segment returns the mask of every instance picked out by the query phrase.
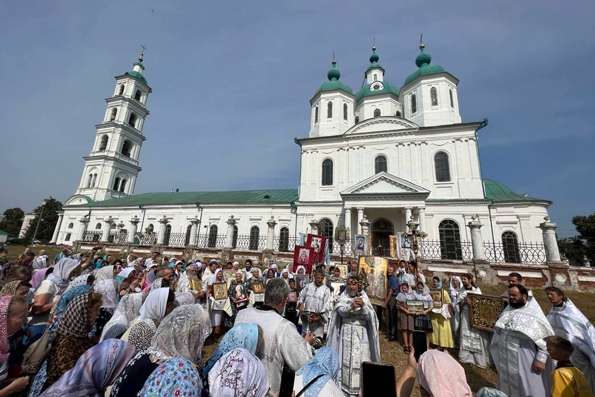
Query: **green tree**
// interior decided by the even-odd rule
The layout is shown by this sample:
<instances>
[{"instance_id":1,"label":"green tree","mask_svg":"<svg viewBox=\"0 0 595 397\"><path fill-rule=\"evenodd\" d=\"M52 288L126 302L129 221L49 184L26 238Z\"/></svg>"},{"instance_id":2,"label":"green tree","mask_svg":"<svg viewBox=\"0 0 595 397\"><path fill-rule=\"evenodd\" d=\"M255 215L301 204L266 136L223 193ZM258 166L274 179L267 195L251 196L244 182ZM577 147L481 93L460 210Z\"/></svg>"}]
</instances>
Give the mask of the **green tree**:
<instances>
[{"instance_id":1,"label":"green tree","mask_svg":"<svg viewBox=\"0 0 595 397\"><path fill-rule=\"evenodd\" d=\"M50 196L47 200L46 198L43 203L33 211L35 217L31 222L30 226L27 231L25 238L26 242L30 242L34 239L46 242L51 240L54 230L58 220L58 212L62 210L62 203L58 201ZM37 229L37 233L35 234L36 229ZM37 226L39 221L39 226Z\"/></svg>"},{"instance_id":2,"label":"green tree","mask_svg":"<svg viewBox=\"0 0 595 397\"><path fill-rule=\"evenodd\" d=\"M0 230L7 232L9 236L14 237L18 236L24 217L24 211L20 208L11 208L4 211L2 221L0 221Z\"/></svg>"},{"instance_id":3,"label":"green tree","mask_svg":"<svg viewBox=\"0 0 595 397\"><path fill-rule=\"evenodd\" d=\"M595 267L595 213L587 216L577 216L573 217L572 221L576 228L577 236L560 240L558 242L560 249L564 255L569 261L571 265L582 266L588 261Z\"/></svg>"}]
</instances>

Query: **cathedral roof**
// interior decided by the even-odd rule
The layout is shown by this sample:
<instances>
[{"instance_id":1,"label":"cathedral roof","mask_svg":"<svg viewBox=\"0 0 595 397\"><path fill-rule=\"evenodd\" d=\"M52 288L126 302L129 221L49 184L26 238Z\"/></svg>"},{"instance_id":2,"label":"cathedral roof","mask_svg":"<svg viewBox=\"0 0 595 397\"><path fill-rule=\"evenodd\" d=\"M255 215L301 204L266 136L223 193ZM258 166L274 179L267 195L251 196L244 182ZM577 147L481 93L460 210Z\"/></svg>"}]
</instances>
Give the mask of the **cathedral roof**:
<instances>
[{"instance_id":1,"label":"cathedral roof","mask_svg":"<svg viewBox=\"0 0 595 397\"><path fill-rule=\"evenodd\" d=\"M118 207L139 206L162 205L206 204L241 204L248 205L289 204L298 200L298 193L297 189L266 189L262 190L229 191L217 192L168 192L146 193L133 195L94 202L84 205L86 207Z\"/></svg>"},{"instance_id":2,"label":"cathedral roof","mask_svg":"<svg viewBox=\"0 0 595 397\"><path fill-rule=\"evenodd\" d=\"M412 82L421 77L444 73L448 73L442 66L435 64L431 64L432 58L430 54L424 51L425 46L422 42L420 45L420 54L416 58L415 62L418 69L407 77L402 85L404 86Z\"/></svg>"},{"instance_id":3,"label":"cathedral roof","mask_svg":"<svg viewBox=\"0 0 595 397\"><path fill-rule=\"evenodd\" d=\"M382 81L383 88L379 90L372 90L371 87L375 83L369 84L364 84L360 90L356 94L356 101L358 103L366 97L388 94L394 95L398 97L400 92L399 89L393 86L386 81Z\"/></svg>"},{"instance_id":4,"label":"cathedral roof","mask_svg":"<svg viewBox=\"0 0 595 397\"><path fill-rule=\"evenodd\" d=\"M484 179L483 182L486 199L495 202L550 202L547 200L531 197L525 194L519 194L514 192L507 186L499 182L489 179Z\"/></svg>"}]
</instances>

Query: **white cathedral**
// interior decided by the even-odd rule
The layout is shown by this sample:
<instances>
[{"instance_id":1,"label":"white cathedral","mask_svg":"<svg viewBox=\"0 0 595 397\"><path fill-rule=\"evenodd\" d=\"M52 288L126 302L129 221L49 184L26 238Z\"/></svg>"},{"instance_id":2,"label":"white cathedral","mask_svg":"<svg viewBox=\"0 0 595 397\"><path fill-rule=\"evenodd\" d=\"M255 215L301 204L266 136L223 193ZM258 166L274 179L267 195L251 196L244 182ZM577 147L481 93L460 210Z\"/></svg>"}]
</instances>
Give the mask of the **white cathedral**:
<instances>
[{"instance_id":1,"label":"white cathedral","mask_svg":"<svg viewBox=\"0 0 595 397\"><path fill-rule=\"evenodd\" d=\"M524 255L519 254L519 247L544 242L539 225L548 214L549 201L515 193L503 184L482 177L478 149L478 135L487 122L462 122L457 77L434 63L422 44L415 60L416 69L399 84L392 84L373 47L362 87L355 92L341 80L341 74L334 59L326 80L310 99L311 114L308 134L295 140L301 151L298 189L273 189L215 192L164 192L135 194L135 186L140 170L139 155L145 136L142 129L149 112L147 104L151 89L145 77L142 54L131 70L117 77L112 95L108 99L103 121L96 125L95 139L89 155L85 157L82 175L75 194L66 201L53 236L53 243L66 244L83 241L144 246L185 247L284 252L292 251L299 234L314 232L334 239L337 227L347 230L346 254L350 252L354 235L365 235L371 249L388 249L390 235L398 236L408 231L408 223L413 220L423 232L427 256L445 259L466 260L471 231L468 222L481 223L481 239L503 248L506 262L525 262ZM333 253L338 253L338 244L330 244Z\"/></svg>"}]
</instances>

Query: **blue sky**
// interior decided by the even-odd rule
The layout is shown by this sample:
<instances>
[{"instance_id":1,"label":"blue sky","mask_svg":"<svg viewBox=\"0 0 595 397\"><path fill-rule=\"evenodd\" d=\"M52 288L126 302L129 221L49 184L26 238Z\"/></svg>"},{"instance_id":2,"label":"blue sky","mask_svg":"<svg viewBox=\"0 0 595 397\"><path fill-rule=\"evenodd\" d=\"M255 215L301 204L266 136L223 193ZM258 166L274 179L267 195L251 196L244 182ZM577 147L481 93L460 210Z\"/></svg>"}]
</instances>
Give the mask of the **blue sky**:
<instances>
[{"instance_id":1,"label":"blue sky","mask_svg":"<svg viewBox=\"0 0 595 397\"><path fill-rule=\"evenodd\" d=\"M82 172L82 156L89 152L95 133L94 126L104 115L105 99L113 89L113 76L129 70L141 43L146 46L146 76L153 89L141 158L142 169L135 191L212 190L297 186L298 150L292 138L308 134L309 98L324 80L333 50L336 54L343 81L358 89L369 57L371 42L375 38L387 79L399 86L413 70L419 35L422 31L432 59L459 78L460 108L465 122L489 118L489 126L481 131L480 148L483 175L508 184L516 191L555 201L550 213L564 235L573 234L571 216L595 211L594 107L595 1L556 2L539 0L511 1L329 1L102 1L5 1L0 8L0 168L3 172L0 209L17 206L30 210L49 194L63 201L74 192Z\"/></svg>"}]
</instances>

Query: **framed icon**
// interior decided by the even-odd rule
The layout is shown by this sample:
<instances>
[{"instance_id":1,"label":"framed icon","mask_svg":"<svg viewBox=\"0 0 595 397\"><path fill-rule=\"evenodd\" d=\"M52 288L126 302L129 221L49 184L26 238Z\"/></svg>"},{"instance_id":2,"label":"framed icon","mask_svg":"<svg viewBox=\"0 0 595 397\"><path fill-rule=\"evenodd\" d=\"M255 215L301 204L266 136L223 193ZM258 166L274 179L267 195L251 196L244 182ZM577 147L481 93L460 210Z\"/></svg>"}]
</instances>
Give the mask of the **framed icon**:
<instances>
[{"instance_id":1,"label":"framed icon","mask_svg":"<svg viewBox=\"0 0 595 397\"><path fill-rule=\"evenodd\" d=\"M227 283L223 282L224 283L215 283L211 286L213 286L213 296L215 300L221 300L226 299L228 298L228 294Z\"/></svg>"}]
</instances>

